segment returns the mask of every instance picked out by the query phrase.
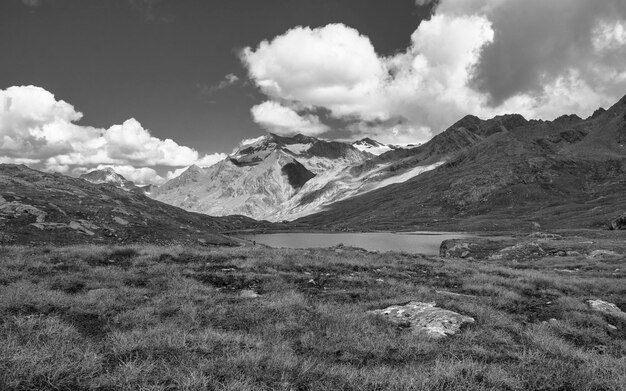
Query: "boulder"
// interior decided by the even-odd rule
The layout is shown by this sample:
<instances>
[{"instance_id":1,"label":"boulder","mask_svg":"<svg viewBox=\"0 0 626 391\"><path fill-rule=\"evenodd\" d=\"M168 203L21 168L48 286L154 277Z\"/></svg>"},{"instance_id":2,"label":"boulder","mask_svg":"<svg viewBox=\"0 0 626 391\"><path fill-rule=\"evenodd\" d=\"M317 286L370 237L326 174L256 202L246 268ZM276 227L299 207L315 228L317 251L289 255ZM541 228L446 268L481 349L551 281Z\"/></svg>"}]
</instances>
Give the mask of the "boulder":
<instances>
[{"instance_id":1,"label":"boulder","mask_svg":"<svg viewBox=\"0 0 626 391\"><path fill-rule=\"evenodd\" d=\"M494 253L511 244L509 240L491 240L483 238L468 238L466 239L453 239L445 240L440 244L439 256L443 258L461 258L482 259L486 259Z\"/></svg>"},{"instance_id":2,"label":"boulder","mask_svg":"<svg viewBox=\"0 0 626 391\"><path fill-rule=\"evenodd\" d=\"M474 323L474 319L470 317L448 310L436 307L434 302L425 303L423 302L412 301L404 305L396 305L383 309L368 311L371 313L381 315L397 325L410 328L412 332L416 334L423 333L433 338L440 338L457 333L463 324L468 323Z\"/></svg>"},{"instance_id":3,"label":"boulder","mask_svg":"<svg viewBox=\"0 0 626 391\"><path fill-rule=\"evenodd\" d=\"M619 318L626 319L626 313L621 310L617 305L601 300L595 299L597 300L587 300L588 305L594 310L607 315L613 316Z\"/></svg>"},{"instance_id":4,"label":"boulder","mask_svg":"<svg viewBox=\"0 0 626 391\"><path fill-rule=\"evenodd\" d=\"M85 234L91 236L95 235L93 234L95 233L86 228L80 223L76 221L71 221L68 226L72 229Z\"/></svg>"},{"instance_id":5,"label":"boulder","mask_svg":"<svg viewBox=\"0 0 626 391\"><path fill-rule=\"evenodd\" d=\"M626 214L624 214L620 216L613 219L609 222L609 229L614 230L626 230Z\"/></svg>"}]
</instances>

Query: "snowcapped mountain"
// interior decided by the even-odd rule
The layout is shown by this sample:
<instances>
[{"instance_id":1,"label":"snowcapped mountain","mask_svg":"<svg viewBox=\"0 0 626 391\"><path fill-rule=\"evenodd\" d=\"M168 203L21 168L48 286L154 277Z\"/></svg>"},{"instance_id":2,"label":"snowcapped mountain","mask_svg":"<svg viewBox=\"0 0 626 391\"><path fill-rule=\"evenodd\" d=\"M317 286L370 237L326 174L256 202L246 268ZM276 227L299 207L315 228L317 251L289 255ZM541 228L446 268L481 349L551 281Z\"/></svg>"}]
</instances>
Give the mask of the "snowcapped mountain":
<instances>
[{"instance_id":1,"label":"snowcapped mountain","mask_svg":"<svg viewBox=\"0 0 626 391\"><path fill-rule=\"evenodd\" d=\"M359 150L367 152L377 156L396 148L395 146L386 145L367 137L360 140L353 142L352 145Z\"/></svg>"},{"instance_id":2,"label":"snowcapped mountain","mask_svg":"<svg viewBox=\"0 0 626 391\"><path fill-rule=\"evenodd\" d=\"M188 210L216 216L239 214L258 219L274 221L290 220L319 211L331 203L384 186L405 181L420 173L434 168L441 163L434 162L424 165L396 168L394 162L386 161L367 164L374 156L348 143L322 140L307 136L284 137L273 134L268 135L243 143L226 159L210 167L205 168L190 166L183 174L152 190L151 196L157 200Z\"/></svg>"},{"instance_id":3,"label":"snowcapped mountain","mask_svg":"<svg viewBox=\"0 0 626 391\"><path fill-rule=\"evenodd\" d=\"M93 170L85 174L82 174L79 178L95 184L101 184L105 183L113 185L124 190L143 194L149 192L150 186L139 187L133 182L128 180L123 176L119 174L111 167L106 167L102 169Z\"/></svg>"}]
</instances>

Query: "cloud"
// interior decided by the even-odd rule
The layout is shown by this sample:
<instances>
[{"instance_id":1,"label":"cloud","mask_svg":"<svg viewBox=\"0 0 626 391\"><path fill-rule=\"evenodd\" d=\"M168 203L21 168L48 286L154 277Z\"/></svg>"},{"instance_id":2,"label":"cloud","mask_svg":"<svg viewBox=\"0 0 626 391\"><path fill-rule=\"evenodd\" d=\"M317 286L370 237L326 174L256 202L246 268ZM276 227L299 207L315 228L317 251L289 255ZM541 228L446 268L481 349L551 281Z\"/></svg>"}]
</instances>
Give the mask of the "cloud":
<instances>
[{"instance_id":1,"label":"cloud","mask_svg":"<svg viewBox=\"0 0 626 391\"><path fill-rule=\"evenodd\" d=\"M314 115L301 115L291 108L283 106L279 103L272 101L267 101L259 105L255 106L251 109L254 121L268 131L274 133L281 135L293 135L299 133L306 135L313 136L326 132L330 129L320 122L318 117Z\"/></svg>"},{"instance_id":2,"label":"cloud","mask_svg":"<svg viewBox=\"0 0 626 391\"><path fill-rule=\"evenodd\" d=\"M201 158L196 150L179 144L170 139L160 139L155 137L136 120L132 118L119 125L114 125L108 128L96 128L74 124L83 117L71 104L61 100L56 100L53 94L40 87L30 86L15 86L0 91L0 158L3 163L25 163L45 169L64 173L107 165L118 167L129 175L142 181L159 181L160 178L150 166L180 167L195 164L207 166L226 156L222 154L206 155Z\"/></svg>"},{"instance_id":3,"label":"cloud","mask_svg":"<svg viewBox=\"0 0 626 391\"><path fill-rule=\"evenodd\" d=\"M247 145L253 144L257 142L262 140L265 137L263 136L259 136L261 137L247 139L243 139L240 143L240 147ZM237 149L236 147L235 150Z\"/></svg>"},{"instance_id":4,"label":"cloud","mask_svg":"<svg viewBox=\"0 0 626 391\"><path fill-rule=\"evenodd\" d=\"M277 106L273 111L285 113L277 116L298 119L294 114L325 108L332 117L348 122L347 130L363 135L377 135L389 139L397 132L406 140L424 141L469 113L485 117L510 112L518 112L530 118L552 119L564 113L575 113L585 117L598 107L612 104L626 92L626 71L623 66L626 55L626 3L621 0L590 2L586 0L529 0L524 2L512 0L434 0L434 13L430 19L422 21L411 36L410 44L404 51L388 57L378 56L368 37L343 24L332 24L319 28L295 27L272 39L263 41L255 48L247 47L239 54L251 80ZM267 130L276 122L268 119L269 113L262 117L256 105L252 117ZM287 134L290 121L283 120L281 130ZM315 126L322 130L323 125L316 116ZM417 0L416 5L426 5L429 1Z\"/></svg>"},{"instance_id":5,"label":"cloud","mask_svg":"<svg viewBox=\"0 0 626 391\"><path fill-rule=\"evenodd\" d=\"M470 15L482 12L492 23L496 39L484 49L472 80L476 88L489 96L491 105L497 106L520 94L543 94L547 92L545 87L568 75L572 71L591 88L615 99L618 90L622 95L626 86L623 82L618 88L601 76L608 70L622 69L626 55L623 43L619 45L620 29L626 17L626 2L619 0L588 1L584 0L528 0L523 2L511 0L487 1L443 0L436 13ZM619 57L604 55L600 47L620 53ZM604 45L605 40L614 44Z\"/></svg>"},{"instance_id":6,"label":"cloud","mask_svg":"<svg viewBox=\"0 0 626 391\"><path fill-rule=\"evenodd\" d=\"M194 164L200 167L208 167L213 165L225 159L228 155L224 153L216 153L212 154L208 154L197 160Z\"/></svg>"},{"instance_id":7,"label":"cloud","mask_svg":"<svg viewBox=\"0 0 626 391\"><path fill-rule=\"evenodd\" d=\"M376 53L369 39L357 31L342 24L331 24L320 28L296 27L270 41L262 41L256 49L246 48L241 52L241 58L247 68L252 79L266 95L272 98L301 103L308 106L326 107L336 116L363 114L371 109L364 98L374 93L386 75L384 65ZM374 111L368 115L372 119L385 114Z\"/></svg>"},{"instance_id":8,"label":"cloud","mask_svg":"<svg viewBox=\"0 0 626 391\"><path fill-rule=\"evenodd\" d=\"M166 178L168 181L175 178L179 176L189 168L190 167L182 167L168 172L166 176Z\"/></svg>"},{"instance_id":9,"label":"cloud","mask_svg":"<svg viewBox=\"0 0 626 391\"><path fill-rule=\"evenodd\" d=\"M199 84L198 87L201 94L210 96L216 92L222 90L231 86L238 82L240 79L236 74L230 73L225 76L223 80L221 80L218 84L209 86Z\"/></svg>"}]
</instances>

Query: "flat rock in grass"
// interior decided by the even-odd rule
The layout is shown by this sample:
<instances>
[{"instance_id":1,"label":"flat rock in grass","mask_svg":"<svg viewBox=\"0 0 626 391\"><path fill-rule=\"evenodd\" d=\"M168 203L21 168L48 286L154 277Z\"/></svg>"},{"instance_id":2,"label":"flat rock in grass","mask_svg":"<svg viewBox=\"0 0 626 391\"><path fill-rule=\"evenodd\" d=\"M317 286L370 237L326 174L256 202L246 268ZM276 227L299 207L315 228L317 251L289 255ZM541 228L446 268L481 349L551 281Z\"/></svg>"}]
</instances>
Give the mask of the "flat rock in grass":
<instances>
[{"instance_id":1,"label":"flat rock in grass","mask_svg":"<svg viewBox=\"0 0 626 391\"><path fill-rule=\"evenodd\" d=\"M626 313L621 310L617 305L601 300L587 300L588 305L594 310L602 313L620 318L626 319Z\"/></svg>"},{"instance_id":2,"label":"flat rock in grass","mask_svg":"<svg viewBox=\"0 0 626 391\"><path fill-rule=\"evenodd\" d=\"M394 323L411 328L413 333L425 333L431 337L436 338L442 338L448 335L452 335L458 332L463 324L468 323L474 323L474 319L470 317L448 310L436 307L434 302L428 303L413 301L407 304L393 306L383 309L370 311L370 313L381 315Z\"/></svg>"},{"instance_id":3,"label":"flat rock in grass","mask_svg":"<svg viewBox=\"0 0 626 391\"><path fill-rule=\"evenodd\" d=\"M261 296L261 295L252 290L250 290L244 289L239 292L239 296L242 298L257 298Z\"/></svg>"},{"instance_id":4,"label":"flat rock in grass","mask_svg":"<svg viewBox=\"0 0 626 391\"><path fill-rule=\"evenodd\" d=\"M607 250L592 250L594 251L590 252L588 257L590 258L605 257L605 256L612 257L620 256L621 255L613 251Z\"/></svg>"}]
</instances>

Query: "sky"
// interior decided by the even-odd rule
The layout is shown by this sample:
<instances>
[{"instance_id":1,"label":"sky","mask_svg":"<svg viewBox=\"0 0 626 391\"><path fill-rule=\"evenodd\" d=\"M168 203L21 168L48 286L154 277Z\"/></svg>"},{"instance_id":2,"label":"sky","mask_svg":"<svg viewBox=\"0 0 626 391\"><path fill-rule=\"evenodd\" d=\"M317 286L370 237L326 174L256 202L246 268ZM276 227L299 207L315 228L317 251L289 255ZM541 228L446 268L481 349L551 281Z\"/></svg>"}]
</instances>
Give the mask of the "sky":
<instances>
[{"instance_id":1,"label":"sky","mask_svg":"<svg viewBox=\"0 0 626 391\"><path fill-rule=\"evenodd\" d=\"M243 140L255 138L267 132L289 135L300 133L328 139L354 140L367 136L386 143L403 144L425 142L467 114L488 118L505 113L520 113L526 117L550 120L567 112L586 117L599 107L612 105L626 93L626 3L622 0L390 0L1 0L0 5L0 163L23 163L39 169L76 175L98 167L111 166L138 184L162 183L192 164L208 166L225 157Z\"/></svg>"}]
</instances>

